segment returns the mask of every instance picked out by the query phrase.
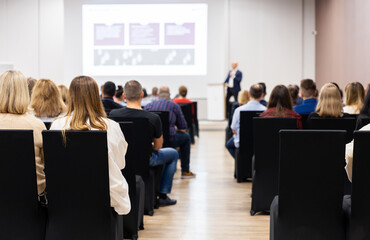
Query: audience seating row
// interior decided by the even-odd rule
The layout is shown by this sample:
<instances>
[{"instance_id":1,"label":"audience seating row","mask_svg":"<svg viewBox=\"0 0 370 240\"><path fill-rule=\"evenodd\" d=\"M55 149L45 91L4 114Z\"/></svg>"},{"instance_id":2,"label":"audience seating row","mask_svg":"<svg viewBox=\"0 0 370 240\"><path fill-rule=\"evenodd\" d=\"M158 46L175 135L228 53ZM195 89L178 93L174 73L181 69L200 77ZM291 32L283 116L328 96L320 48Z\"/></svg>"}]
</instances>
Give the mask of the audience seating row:
<instances>
[{"instance_id":1,"label":"audience seating row","mask_svg":"<svg viewBox=\"0 0 370 240\"><path fill-rule=\"evenodd\" d=\"M280 137L280 151L280 169L278 195L274 199L271 205L270 239L277 240L282 239L286 240L295 239L307 240L312 239L319 240L334 239L363 240L370 239L370 208L368 203L370 199L370 193L368 189L370 163L368 159L369 153L370 131L354 131L353 171L352 176L352 194L343 197L342 190L343 178L341 172L343 168L346 132L338 130L280 130ZM304 140L305 144L296 144ZM308 146L311 151L305 151Z\"/></svg>"},{"instance_id":2,"label":"audience seating row","mask_svg":"<svg viewBox=\"0 0 370 240\"><path fill-rule=\"evenodd\" d=\"M60 240L69 239L85 239L96 240L104 239L115 240L122 239L122 220L110 206L107 137L105 131L65 131L65 142L61 131L43 131L43 142L48 199L48 206L47 210L38 203L37 194L33 130L0 130L0 150L4 155L0 170L1 171L2 189L3 193L0 197L1 214L0 221L2 228L0 232L0 239ZM19 146L22 146L22 151L19 151Z\"/></svg>"},{"instance_id":3,"label":"audience seating row","mask_svg":"<svg viewBox=\"0 0 370 240\"><path fill-rule=\"evenodd\" d=\"M343 177L342 172L344 165L345 138L346 132L339 130L281 130L280 135L280 150L279 179L278 196L274 198L271 207L270 239L275 240L310 240L308 239L323 240L332 239L341 240L345 240L345 226L344 215L342 210L343 196Z\"/></svg>"},{"instance_id":4,"label":"audience seating row","mask_svg":"<svg viewBox=\"0 0 370 240\"><path fill-rule=\"evenodd\" d=\"M125 238L134 239L138 239L138 229L144 229L143 220L143 213L152 216L154 213L154 208L158 208L157 195L159 191L161 174L162 170L162 165L154 167L149 167L149 159L151 154L152 144L152 140L148 133L150 129L149 123L147 119L133 118L111 118L119 123L124 134L129 147L128 147L126 155L126 166L122 172L129 186L129 194L132 208L130 214L123 216L123 220L122 226L125 226L122 231ZM172 146L169 139L169 112L163 111L156 111L152 113L160 115L164 137L164 146L168 147ZM48 130L50 128L51 122L44 122Z\"/></svg>"}]
</instances>

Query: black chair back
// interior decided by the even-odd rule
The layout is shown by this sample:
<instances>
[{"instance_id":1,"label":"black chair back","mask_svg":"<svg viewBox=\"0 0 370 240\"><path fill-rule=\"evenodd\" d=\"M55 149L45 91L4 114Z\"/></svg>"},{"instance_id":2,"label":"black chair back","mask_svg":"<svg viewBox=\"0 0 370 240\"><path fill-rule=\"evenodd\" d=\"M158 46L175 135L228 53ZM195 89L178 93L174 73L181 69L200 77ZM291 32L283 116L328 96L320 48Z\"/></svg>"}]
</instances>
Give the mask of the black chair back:
<instances>
[{"instance_id":1,"label":"black chair back","mask_svg":"<svg viewBox=\"0 0 370 240\"><path fill-rule=\"evenodd\" d=\"M46 232L46 240L85 239L96 240L107 239L118 240L117 225L117 214L110 205L110 193L109 182L108 159L107 135L106 131L65 131L66 141L63 142L62 131L48 131L43 131L43 141L45 161L45 167L49 205L48 206L48 224Z\"/></svg>"},{"instance_id":2,"label":"black chair back","mask_svg":"<svg viewBox=\"0 0 370 240\"><path fill-rule=\"evenodd\" d=\"M127 133L128 151L126 155L127 160L135 164L132 166L133 172L127 174L140 175L145 183L145 213L149 215L153 215L154 204L155 198L155 181L149 162L152 151L153 131L148 119L145 118L111 117L110 118L118 122L133 122L133 134ZM120 126L125 136L126 136L126 130L123 125ZM130 180L132 177L130 175Z\"/></svg>"},{"instance_id":3,"label":"black chair back","mask_svg":"<svg viewBox=\"0 0 370 240\"><path fill-rule=\"evenodd\" d=\"M136 147L134 141L135 137L134 128L134 124L131 120L126 122L119 122L120 127L123 133L128 144L128 148L126 154L126 165L122 172L129 186L129 194L131 205L131 210L129 214L123 216L123 223L124 227L123 230L124 238L132 239L133 238L138 237L138 216L139 218L138 210L139 206L136 197L137 192L136 191L136 178L135 171L136 173L135 162L135 149Z\"/></svg>"},{"instance_id":4,"label":"black chair back","mask_svg":"<svg viewBox=\"0 0 370 240\"><path fill-rule=\"evenodd\" d=\"M241 111L240 114L240 145L239 149L236 154L235 163L235 174L238 182L240 182L247 178L252 178L252 158L254 154L254 135L253 118L258 116L263 111Z\"/></svg>"},{"instance_id":5,"label":"black chair back","mask_svg":"<svg viewBox=\"0 0 370 240\"><path fill-rule=\"evenodd\" d=\"M360 116L357 118L356 125L355 129L358 130L367 125L370 124L370 117L364 117Z\"/></svg>"},{"instance_id":6,"label":"black chair back","mask_svg":"<svg viewBox=\"0 0 370 240\"><path fill-rule=\"evenodd\" d=\"M309 128L312 129L334 130L343 130L347 131L346 136L346 143L348 143L352 141L353 137L353 131L355 130L356 122L356 118L351 117L349 118L318 118L314 117L309 120L308 125Z\"/></svg>"},{"instance_id":7,"label":"black chair back","mask_svg":"<svg viewBox=\"0 0 370 240\"><path fill-rule=\"evenodd\" d=\"M2 154L2 159L0 162L0 177L1 185L0 206L0 224L1 228L0 233L0 239L21 239L40 240L44 239L45 227L45 210L38 204L35 160L33 130L0 130L0 150Z\"/></svg>"},{"instance_id":8,"label":"black chair back","mask_svg":"<svg viewBox=\"0 0 370 240\"><path fill-rule=\"evenodd\" d=\"M330 239L345 240L344 221L342 207L342 202L343 178L342 174L343 166L343 159L345 152L345 131L341 131L323 130L319 131L311 130L281 130L280 135L280 161L278 213L276 233L277 239L292 240L325 240Z\"/></svg>"},{"instance_id":9,"label":"black chair back","mask_svg":"<svg viewBox=\"0 0 370 240\"><path fill-rule=\"evenodd\" d=\"M44 122L46 129L48 129L49 130L52 123L53 122Z\"/></svg>"},{"instance_id":10,"label":"black chair back","mask_svg":"<svg viewBox=\"0 0 370 240\"><path fill-rule=\"evenodd\" d=\"M190 136L191 142L193 145L195 141L194 136L193 118L192 110L193 106L193 104L191 103L178 103L181 108L182 112L187 123L188 128L188 132Z\"/></svg>"},{"instance_id":11,"label":"black chair back","mask_svg":"<svg viewBox=\"0 0 370 240\"><path fill-rule=\"evenodd\" d=\"M302 129L309 129L308 126L307 121L309 114L300 114L301 116L302 125Z\"/></svg>"},{"instance_id":12,"label":"black chair back","mask_svg":"<svg viewBox=\"0 0 370 240\"><path fill-rule=\"evenodd\" d=\"M352 184L352 200L351 204L350 227L350 240L361 240L370 239L370 207L369 203L370 199L370 193L369 189L370 179L369 171L370 167L370 163L369 158L370 150L369 146L370 142L370 131L354 131L354 144L353 161Z\"/></svg>"},{"instance_id":13,"label":"black chair back","mask_svg":"<svg viewBox=\"0 0 370 240\"><path fill-rule=\"evenodd\" d=\"M133 129L128 130L129 125L120 125L123 132L125 136L127 135L126 141L127 141L129 145L126 157L129 158L129 161L135 163L131 168L136 175L140 175L144 179L148 178L149 172L149 160L151 155L152 149L153 133L148 119L144 118L138 118L116 117L109 117L113 120L120 123L123 122L129 122L133 123ZM125 171L128 172L129 170Z\"/></svg>"},{"instance_id":14,"label":"black chair back","mask_svg":"<svg viewBox=\"0 0 370 240\"><path fill-rule=\"evenodd\" d=\"M193 101L193 110L194 108L193 117L193 121L195 129L194 128L194 133L198 138L199 136L199 127L198 112L198 108L197 101Z\"/></svg>"},{"instance_id":15,"label":"black chair back","mask_svg":"<svg viewBox=\"0 0 370 240\"><path fill-rule=\"evenodd\" d=\"M161 118L163 137L164 141L163 143L163 147L172 147L174 146L172 142L171 144L170 137L170 133L169 116L169 112L167 111L149 111L156 114Z\"/></svg>"},{"instance_id":16,"label":"black chair back","mask_svg":"<svg viewBox=\"0 0 370 240\"><path fill-rule=\"evenodd\" d=\"M297 129L297 118L254 118L254 155L255 153L253 168L252 202L251 209L251 215L262 211L266 212L270 210L270 206L273 199L278 193L279 158L279 131L282 129Z\"/></svg>"}]
</instances>

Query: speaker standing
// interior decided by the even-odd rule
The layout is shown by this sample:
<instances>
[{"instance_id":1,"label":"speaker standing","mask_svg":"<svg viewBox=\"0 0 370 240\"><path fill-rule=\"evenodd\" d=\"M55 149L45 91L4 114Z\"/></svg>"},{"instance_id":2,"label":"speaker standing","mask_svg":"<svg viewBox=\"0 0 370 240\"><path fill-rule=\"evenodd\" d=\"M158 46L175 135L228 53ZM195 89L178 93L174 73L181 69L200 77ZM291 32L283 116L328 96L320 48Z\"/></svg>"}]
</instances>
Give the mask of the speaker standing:
<instances>
[{"instance_id":1,"label":"speaker standing","mask_svg":"<svg viewBox=\"0 0 370 240\"><path fill-rule=\"evenodd\" d=\"M241 90L240 83L242 80L242 73L238 68L238 62L235 61L231 63L232 69L230 70L226 79L223 84L227 87L226 96L226 114L227 118L229 118L228 113L229 115L230 107L230 100L231 96L233 96L236 102L237 100L239 91Z\"/></svg>"}]
</instances>

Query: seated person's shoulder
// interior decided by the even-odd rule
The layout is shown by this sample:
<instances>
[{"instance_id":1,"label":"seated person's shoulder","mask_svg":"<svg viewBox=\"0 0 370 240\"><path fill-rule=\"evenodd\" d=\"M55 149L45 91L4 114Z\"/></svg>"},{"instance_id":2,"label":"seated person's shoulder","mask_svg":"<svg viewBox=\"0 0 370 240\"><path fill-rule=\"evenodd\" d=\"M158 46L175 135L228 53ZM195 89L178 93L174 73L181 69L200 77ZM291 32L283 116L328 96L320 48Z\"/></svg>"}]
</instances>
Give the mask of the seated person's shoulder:
<instances>
[{"instance_id":1,"label":"seated person's shoulder","mask_svg":"<svg viewBox=\"0 0 370 240\"><path fill-rule=\"evenodd\" d=\"M42 130L46 130L46 127L43 121L39 119L30 113L26 113L24 116L28 121L30 125L34 128Z\"/></svg>"}]
</instances>

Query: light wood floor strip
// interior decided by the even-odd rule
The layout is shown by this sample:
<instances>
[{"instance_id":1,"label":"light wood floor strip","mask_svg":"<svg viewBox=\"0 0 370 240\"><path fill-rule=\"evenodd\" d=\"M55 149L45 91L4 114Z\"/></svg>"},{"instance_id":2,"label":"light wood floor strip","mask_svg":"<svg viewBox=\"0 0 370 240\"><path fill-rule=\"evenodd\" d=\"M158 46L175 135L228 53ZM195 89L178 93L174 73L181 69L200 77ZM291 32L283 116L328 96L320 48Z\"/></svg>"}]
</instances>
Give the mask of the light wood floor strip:
<instances>
[{"instance_id":1,"label":"light wood floor strip","mask_svg":"<svg viewBox=\"0 0 370 240\"><path fill-rule=\"evenodd\" d=\"M191 151L191 168L198 176L194 179L180 179L180 169L179 164L174 180L172 192L170 197L178 200L178 204L174 206L164 207L156 210L154 216L144 216L145 230L139 232L139 239L144 240L199 240L222 240L226 239L239 240L265 240L269 239L269 216L263 215L250 216L251 195L251 183L238 183L233 179L234 163L224 146L225 132L222 130L218 131L201 131L201 136L192 147Z\"/></svg>"}]
</instances>

